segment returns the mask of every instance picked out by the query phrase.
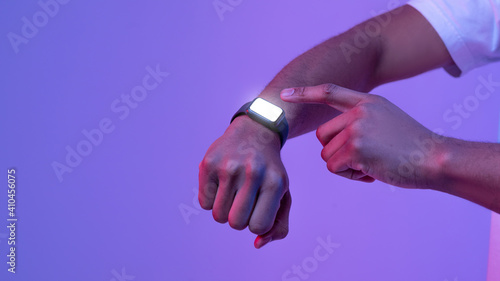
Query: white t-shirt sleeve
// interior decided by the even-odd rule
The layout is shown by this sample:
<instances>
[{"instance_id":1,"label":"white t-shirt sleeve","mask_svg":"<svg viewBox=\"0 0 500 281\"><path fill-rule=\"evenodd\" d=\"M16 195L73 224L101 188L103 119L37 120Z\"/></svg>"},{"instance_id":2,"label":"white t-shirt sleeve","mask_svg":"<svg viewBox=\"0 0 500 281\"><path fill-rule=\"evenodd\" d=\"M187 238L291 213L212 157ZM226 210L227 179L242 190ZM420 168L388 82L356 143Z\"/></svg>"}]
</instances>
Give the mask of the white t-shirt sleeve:
<instances>
[{"instance_id":1,"label":"white t-shirt sleeve","mask_svg":"<svg viewBox=\"0 0 500 281\"><path fill-rule=\"evenodd\" d=\"M443 41L456 65L444 68L447 72L456 77L461 75L477 67L496 61L500 60L500 0L411 0L407 3L415 8L427 19L437 32Z\"/></svg>"}]
</instances>

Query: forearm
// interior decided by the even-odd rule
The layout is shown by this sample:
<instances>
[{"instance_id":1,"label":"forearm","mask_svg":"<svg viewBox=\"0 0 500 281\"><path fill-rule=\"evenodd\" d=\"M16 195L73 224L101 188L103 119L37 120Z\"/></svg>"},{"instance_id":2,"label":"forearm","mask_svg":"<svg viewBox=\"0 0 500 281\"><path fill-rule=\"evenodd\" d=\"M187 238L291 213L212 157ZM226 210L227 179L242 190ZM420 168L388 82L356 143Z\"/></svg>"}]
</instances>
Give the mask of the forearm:
<instances>
[{"instance_id":1,"label":"forearm","mask_svg":"<svg viewBox=\"0 0 500 281\"><path fill-rule=\"evenodd\" d=\"M435 189L444 192L457 196L476 203L500 214L500 144L488 143L470 142L451 138L447 138L443 144L443 148L439 162L441 167L438 180Z\"/></svg>"},{"instance_id":2,"label":"forearm","mask_svg":"<svg viewBox=\"0 0 500 281\"><path fill-rule=\"evenodd\" d=\"M308 51L292 61L274 78L260 95L284 108L290 127L290 137L294 137L315 129L321 124L330 119L338 112L325 105L299 105L282 102L279 95L280 91L285 88L301 86L311 86L330 83L363 92L368 92L378 85L414 76L427 71L453 63L451 58L444 44L437 33L429 23L420 13L410 6L404 6L363 22L344 33L328 40ZM379 32L373 34L373 26L379 26Z\"/></svg>"},{"instance_id":3,"label":"forearm","mask_svg":"<svg viewBox=\"0 0 500 281\"><path fill-rule=\"evenodd\" d=\"M343 42L354 46L353 40L356 27L340 35L327 40L306 52L295 59L279 72L276 76L267 86L259 96L276 104L284 109L290 128L289 137L294 137L308 132L315 129L321 124L335 116L338 112L329 106L317 104L295 104L283 102L280 97L281 90L285 88L301 86L318 85L326 83L334 83L344 87L367 92L374 88L377 82L373 80L381 45L377 39L372 39L365 48L361 49L359 53L346 58L340 47Z\"/></svg>"},{"instance_id":4,"label":"forearm","mask_svg":"<svg viewBox=\"0 0 500 281\"><path fill-rule=\"evenodd\" d=\"M290 129L289 134L290 138L315 130L318 126L334 117L338 112L327 106L316 104L293 104L283 102L280 97L281 90L285 88L304 86L311 86L329 83L364 92L368 92L378 85L414 76L432 69L444 66L453 62L444 44L437 33L425 18L417 11L407 4L397 9L386 13L358 25L342 34L327 40L296 58L280 71L259 96L268 100L284 109ZM242 117L234 126L253 127L258 129L248 117ZM366 32L382 19L386 20L384 24L379 25L380 29L376 34ZM360 43L361 36L365 41Z\"/></svg>"}]
</instances>

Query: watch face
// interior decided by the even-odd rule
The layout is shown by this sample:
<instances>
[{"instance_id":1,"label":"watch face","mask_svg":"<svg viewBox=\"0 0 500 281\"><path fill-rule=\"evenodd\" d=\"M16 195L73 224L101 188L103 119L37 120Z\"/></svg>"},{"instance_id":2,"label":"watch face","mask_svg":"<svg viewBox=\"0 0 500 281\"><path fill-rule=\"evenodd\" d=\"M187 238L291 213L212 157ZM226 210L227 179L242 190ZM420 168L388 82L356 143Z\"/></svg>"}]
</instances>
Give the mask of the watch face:
<instances>
[{"instance_id":1,"label":"watch face","mask_svg":"<svg viewBox=\"0 0 500 281\"><path fill-rule=\"evenodd\" d=\"M250 110L258 114L272 122L276 122L283 112L283 110L279 107L261 98L256 98L250 107Z\"/></svg>"}]
</instances>

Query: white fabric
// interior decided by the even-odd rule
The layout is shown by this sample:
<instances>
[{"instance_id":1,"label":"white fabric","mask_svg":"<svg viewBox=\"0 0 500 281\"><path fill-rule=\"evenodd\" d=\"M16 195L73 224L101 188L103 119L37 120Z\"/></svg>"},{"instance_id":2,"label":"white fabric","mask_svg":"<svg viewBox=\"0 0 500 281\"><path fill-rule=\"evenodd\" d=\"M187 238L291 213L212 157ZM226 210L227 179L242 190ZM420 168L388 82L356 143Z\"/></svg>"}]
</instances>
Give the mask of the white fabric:
<instances>
[{"instance_id":1,"label":"white fabric","mask_svg":"<svg viewBox=\"0 0 500 281\"><path fill-rule=\"evenodd\" d=\"M491 222L490 239L489 257L487 277L487 281L500 281L500 214L492 212Z\"/></svg>"},{"instance_id":2,"label":"white fabric","mask_svg":"<svg viewBox=\"0 0 500 281\"><path fill-rule=\"evenodd\" d=\"M407 3L415 8L427 19L437 32L443 41L456 65L446 68L447 72L454 76L459 76L475 68L495 61L500 60L500 0L412 0Z\"/></svg>"},{"instance_id":3,"label":"white fabric","mask_svg":"<svg viewBox=\"0 0 500 281\"><path fill-rule=\"evenodd\" d=\"M490 236L489 259L487 273L487 281L500 281L500 214L492 212L491 223ZM500 121L499 123L498 141L500 142Z\"/></svg>"}]
</instances>

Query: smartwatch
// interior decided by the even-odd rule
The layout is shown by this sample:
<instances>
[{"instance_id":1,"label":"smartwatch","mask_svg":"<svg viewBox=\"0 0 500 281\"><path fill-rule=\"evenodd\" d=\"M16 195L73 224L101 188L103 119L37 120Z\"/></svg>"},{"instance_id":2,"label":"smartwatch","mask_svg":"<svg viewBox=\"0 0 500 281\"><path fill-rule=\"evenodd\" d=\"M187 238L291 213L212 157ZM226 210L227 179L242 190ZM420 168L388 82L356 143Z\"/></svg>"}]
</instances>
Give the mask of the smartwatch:
<instances>
[{"instance_id":1,"label":"smartwatch","mask_svg":"<svg viewBox=\"0 0 500 281\"><path fill-rule=\"evenodd\" d=\"M252 101L245 104L232 116L231 124L235 118L241 115L247 115L253 120L263 125L269 129L279 134L280 139L282 148L286 141L288 134L289 127L285 117L285 113L283 109L262 98L257 98Z\"/></svg>"}]
</instances>

